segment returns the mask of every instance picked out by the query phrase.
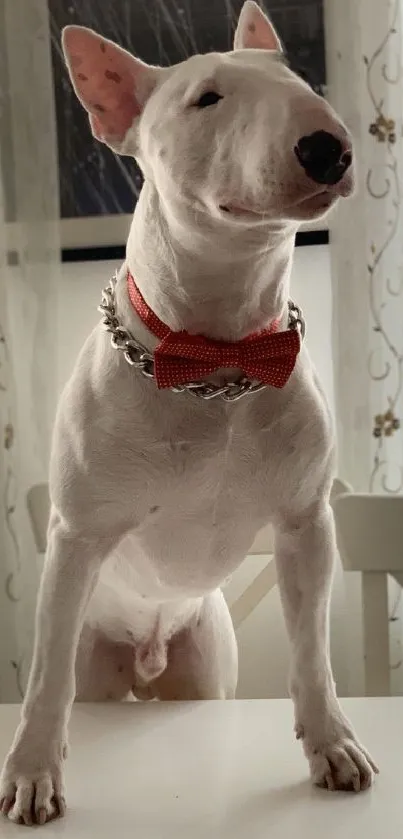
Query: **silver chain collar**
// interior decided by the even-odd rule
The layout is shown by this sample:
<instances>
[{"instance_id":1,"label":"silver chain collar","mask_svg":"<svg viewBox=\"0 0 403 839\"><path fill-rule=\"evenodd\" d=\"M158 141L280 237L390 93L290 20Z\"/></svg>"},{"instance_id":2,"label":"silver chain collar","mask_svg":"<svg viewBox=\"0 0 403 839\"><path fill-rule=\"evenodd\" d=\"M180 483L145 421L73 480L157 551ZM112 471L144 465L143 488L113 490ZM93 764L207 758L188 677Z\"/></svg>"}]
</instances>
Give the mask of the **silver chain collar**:
<instances>
[{"instance_id":1,"label":"silver chain collar","mask_svg":"<svg viewBox=\"0 0 403 839\"><path fill-rule=\"evenodd\" d=\"M124 357L129 365L136 368L147 378L154 379L154 357L126 328L121 325L116 313L116 300L115 289L117 281L117 273L116 271L109 284L102 292L102 301L98 308L102 315L102 324L105 330L111 334L111 343L112 347L123 352ZM186 392L205 400L210 400L218 397L228 402L234 402L246 395L258 392L269 386L263 383L256 383L245 377L241 377L237 381L229 382L224 385L202 382L189 382L179 386L171 387L170 390L176 393L182 393ZM305 335L305 322L300 308L290 300L288 306L288 329L298 329L302 341Z\"/></svg>"}]
</instances>

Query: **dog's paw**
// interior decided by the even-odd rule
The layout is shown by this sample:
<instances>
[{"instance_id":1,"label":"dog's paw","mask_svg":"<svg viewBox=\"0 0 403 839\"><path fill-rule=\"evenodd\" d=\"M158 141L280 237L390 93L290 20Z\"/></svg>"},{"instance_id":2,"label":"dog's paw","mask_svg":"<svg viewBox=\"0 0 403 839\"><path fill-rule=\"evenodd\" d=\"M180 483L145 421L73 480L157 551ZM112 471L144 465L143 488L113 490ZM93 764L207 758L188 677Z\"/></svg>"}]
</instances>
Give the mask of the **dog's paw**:
<instances>
[{"instance_id":1,"label":"dog's paw","mask_svg":"<svg viewBox=\"0 0 403 839\"><path fill-rule=\"evenodd\" d=\"M322 743L313 741L304 734L303 739L304 750L309 762L312 780L314 784L332 791L339 790L358 792L368 789L372 784L374 775L380 771L365 748L355 739L354 735L335 738L333 742Z\"/></svg>"},{"instance_id":2,"label":"dog's paw","mask_svg":"<svg viewBox=\"0 0 403 839\"><path fill-rule=\"evenodd\" d=\"M0 779L0 813L9 818L13 822L30 826L36 824L42 825L51 820L64 815L66 809L62 775L62 763L66 748L64 743L44 748L31 747L20 742L17 747L13 748L7 758Z\"/></svg>"}]
</instances>

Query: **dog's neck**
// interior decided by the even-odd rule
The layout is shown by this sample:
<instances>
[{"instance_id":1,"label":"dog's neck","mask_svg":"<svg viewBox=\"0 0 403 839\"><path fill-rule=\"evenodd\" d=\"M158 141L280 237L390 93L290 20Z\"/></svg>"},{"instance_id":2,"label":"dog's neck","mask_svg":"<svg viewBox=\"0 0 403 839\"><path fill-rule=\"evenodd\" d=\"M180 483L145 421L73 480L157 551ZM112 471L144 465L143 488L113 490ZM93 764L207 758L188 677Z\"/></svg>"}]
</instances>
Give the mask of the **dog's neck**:
<instances>
[{"instance_id":1,"label":"dog's neck","mask_svg":"<svg viewBox=\"0 0 403 839\"><path fill-rule=\"evenodd\" d=\"M142 295L155 314L174 331L185 330L219 340L237 340L265 327L276 318L286 318L290 271L295 237L295 225L271 224L246 228L219 218L214 220L204 212L191 211L183 204L167 209L152 184L145 182L133 219L127 246L127 262Z\"/></svg>"}]
</instances>

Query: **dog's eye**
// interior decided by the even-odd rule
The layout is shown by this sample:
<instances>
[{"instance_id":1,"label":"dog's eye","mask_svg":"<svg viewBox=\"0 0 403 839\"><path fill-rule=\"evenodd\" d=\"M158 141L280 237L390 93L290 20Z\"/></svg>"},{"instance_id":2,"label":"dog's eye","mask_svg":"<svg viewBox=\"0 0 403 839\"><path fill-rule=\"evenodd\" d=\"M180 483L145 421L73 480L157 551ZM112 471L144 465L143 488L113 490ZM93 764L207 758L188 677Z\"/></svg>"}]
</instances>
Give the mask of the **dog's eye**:
<instances>
[{"instance_id":1,"label":"dog's eye","mask_svg":"<svg viewBox=\"0 0 403 839\"><path fill-rule=\"evenodd\" d=\"M196 103L197 108L203 108L211 106L217 104L223 97L216 92L212 91L208 91L203 94Z\"/></svg>"}]
</instances>

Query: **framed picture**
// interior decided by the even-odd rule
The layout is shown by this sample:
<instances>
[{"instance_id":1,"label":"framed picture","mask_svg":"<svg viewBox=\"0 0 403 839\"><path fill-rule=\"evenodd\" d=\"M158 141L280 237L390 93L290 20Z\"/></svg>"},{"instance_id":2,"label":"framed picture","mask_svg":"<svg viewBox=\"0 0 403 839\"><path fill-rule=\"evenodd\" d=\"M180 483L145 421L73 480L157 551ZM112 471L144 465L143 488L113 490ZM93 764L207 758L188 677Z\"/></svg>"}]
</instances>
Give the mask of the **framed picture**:
<instances>
[{"instance_id":1,"label":"framed picture","mask_svg":"<svg viewBox=\"0 0 403 839\"><path fill-rule=\"evenodd\" d=\"M61 28L71 23L84 25L115 41L149 63L164 65L175 64L193 53L232 49L233 32L244 0L84 0L48 0L50 17L60 169L60 187L63 248L103 248L124 245L134 207L142 182L141 173L133 160L116 156L105 146L92 138L86 114L76 98L65 69L60 41ZM325 74L323 0L266 0L265 6L283 41L291 66L305 78L318 93L325 93ZM323 229L321 222L310 226Z\"/></svg>"}]
</instances>

